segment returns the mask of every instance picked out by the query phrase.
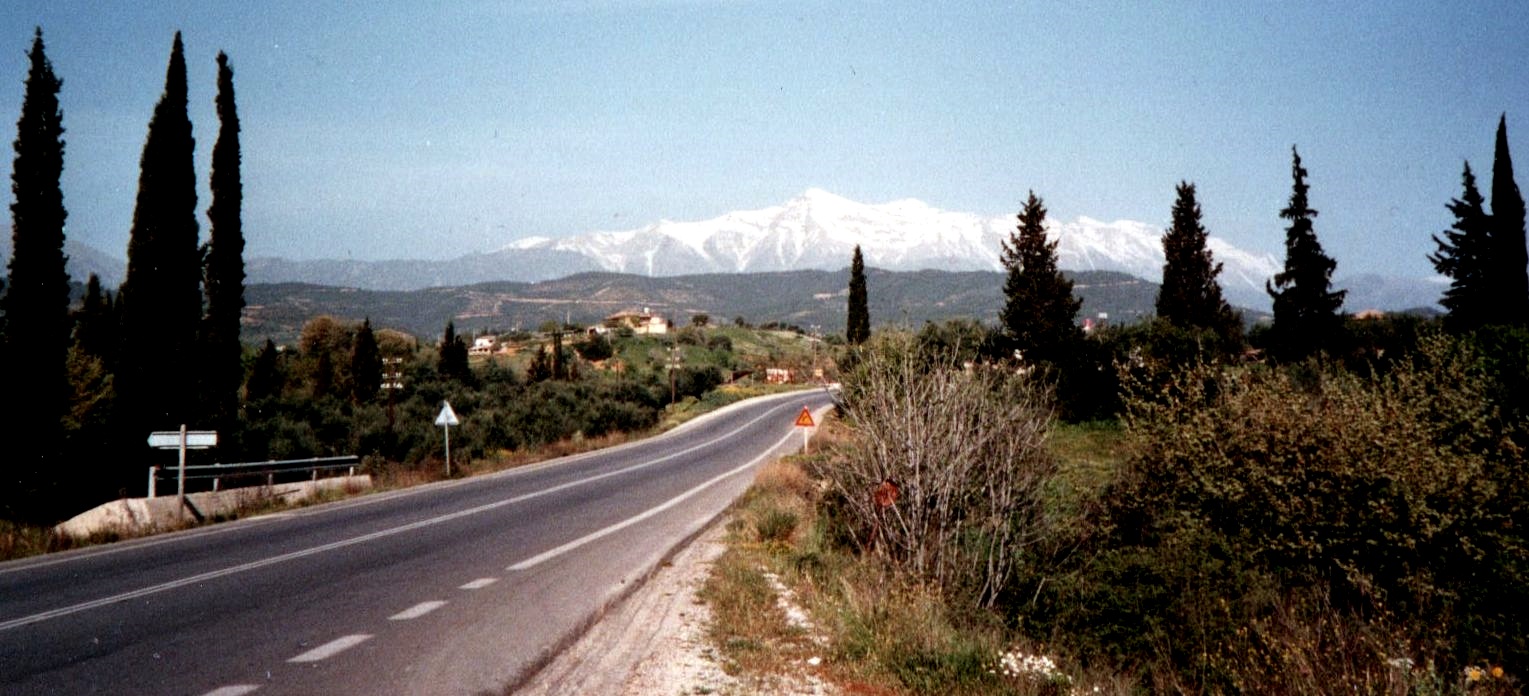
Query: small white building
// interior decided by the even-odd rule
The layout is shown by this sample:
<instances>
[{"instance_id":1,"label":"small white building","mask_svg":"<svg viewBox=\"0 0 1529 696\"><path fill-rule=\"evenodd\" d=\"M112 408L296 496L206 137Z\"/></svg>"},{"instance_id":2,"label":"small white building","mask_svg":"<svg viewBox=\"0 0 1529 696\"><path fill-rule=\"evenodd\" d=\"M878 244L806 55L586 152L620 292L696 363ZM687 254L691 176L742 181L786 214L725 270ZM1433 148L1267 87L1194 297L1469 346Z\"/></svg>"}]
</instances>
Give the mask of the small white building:
<instances>
[{"instance_id":1,"label":"small white building","mask_svg":"<svg viewBox=\"0 0 1529 696\"><path fill-rule=\"evenodd\" d=\"M490 336L486 337L480 337L475 339L468 352L473 355L486 355L490 354L494 351L497 342L495 337Z\"/></svg>"}]
</instances>

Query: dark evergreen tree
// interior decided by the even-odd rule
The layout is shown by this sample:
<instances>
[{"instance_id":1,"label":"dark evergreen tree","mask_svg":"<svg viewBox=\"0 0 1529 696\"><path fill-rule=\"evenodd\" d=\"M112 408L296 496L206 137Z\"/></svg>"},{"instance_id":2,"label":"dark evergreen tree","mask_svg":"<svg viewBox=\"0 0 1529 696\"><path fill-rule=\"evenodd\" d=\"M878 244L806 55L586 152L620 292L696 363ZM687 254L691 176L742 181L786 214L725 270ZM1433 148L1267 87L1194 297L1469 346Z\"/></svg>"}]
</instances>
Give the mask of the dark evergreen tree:
<instances>
[{"instance_id":1,"label":"dark evergreen tree","mask_svg":"<svg viewBox=\"0 0 1529 696\"><path fill-rule=\"evenodd\" d=\"M183 424L195 428L208 426L198 408L195 349L202 316L201 269L192 129L187 113L186 67L181 36L175 33L163 94L154 111L141 157L141 171L129 244L127 274L118 296L122 319L122 350L117 370L119 420L123 445L148 455L144 440L149 431L174 429Z\"/></svg>"},{"instance_id":2,"label":"dark evergreen tree","mask_svg":"<svg viewBox=\"0 0 1529 696\"><path fill-rule=\"evenodd\" d=\"M1280 213L1281 218L1291 221L1285 239L1286 255L1284 270L1274 276L1273 283L1266 283L1266 290L1273 299L1274 323L1271 332L1271 348L1276 358L1287 360L1298 360L1330 347L1341 331L1342 321L1339 311L1346 292L1331 290L1331 277L1337 263L1325 254L1315 234L1312 221L1319 213L1309 207L1307 175L1298 153L1293 146L1293 188L1289 203Z\"/></svg>"},{"instance_id":3,"label":"dark evergreen tree","mask_svg":"<svg viewBox=\"0 0 1529 696\"><path fill-rule=\"evenodd\" d=\"M552 332L552 367L551 365L553 379L564 380L568 379L567 364L564 353L562 339L562 330L560 329Z\"/></svg>"},{"instance_id":4,"label":"dark evergreen tree","mask_svg":"<svg viewBox=\"0 0 1529 696\"><path fill-rule=\"evenodd\" d=\"M1504 113L1500 120L1496 135L1491 192L1493 251L1496 262L1498 318L1501 322L1522 325L1529 322L1529 248L1526 249L1525 204L1514 178Z\"/></svg>"},{"instance_id":5,"label":"dark evergreen tree","mask_svg":"<svg viewBox=\"0 0 1529 696\"><path fill-rule=\"evenodd\" d=\"M311 397L316 400L335 395L337 381L336 367L330 350L324 349L317 352L313 358L314 362L311 383Z\"/></svg>"},{"instance_id":6,"label":"dark evergreen tree","mask_svg":"<svg viewBox=\"0 0 1529 696\"><path fill-rule=\"evenodd\" d=\"M281 353L272 340L268 339L258 354L252 366L245 390L246 403L254 403L280 395L283 385L283 380L279 362Z\"/></svg>"},{"instance_id":7,"label":"dark evergreen tree","mask_svg":"<svg viewBox=\"0 0 1529 696\"><path fill-rule=\"evenodd\" d=\"M1217 278L1223 265L1215 262L1206 244L1208 235L1201 221L1201 209L1196 199L1196 189L1192 183L1180 182L1177 187L1177 197L1172 210L1172 225L1162 238L1165 256L1162 284L1156 302L1156 314L1176 327L1214 332L1223 350L1234 350L1241 344L1241 319L1225 300Z\"/></svg>"},{"instance_id":8,"label":"dark evergreen tree","mask_svg":"<svg viewBox=\"0 0 1529 696\"><path fill-rule=\"evenodd\" d=\"M13 372L26 374L25 397L18 393L10 394L0 415L11 432L24 433L29 443L12 447L0 485L0 500L5 501L0 516L42 522L58 513L52 500L61 471L57 471L62 418L71 396L67 363L70 340L69 285L63 250L66 213L60 186L64 156L62 117L58 99L61 81L55 76L38 27L28 56L30 63L14 147L12 222L13 249L9 265L9 287L2 302L5 316L4 364Z\"/></svg>"},{"instance_id":9,"label":"dark evergreen tree","mask_svg":"<svg viewBox=\"0 0 1529 696\"><path fill-rule=\"evenodd\" d=\"M105 364L110 364L116 337L115 318L109 294L103 290L98 276L92 272L88 278L81 305L74 315L74 341L76 346L85 353L100 360Z\"/></svg>"},{"instance_id":10,"label":"dark evergreen tree","mask_svg":"<svg viewBox=\"0 0 1529 696\"><path fill-rule=\"evenodd\" d=\"M849 343L857 345L868 339L870 335L870 320L868 308L868 298L864 265L860 246L856 245L853 253L848 290L848 304L846 338Z\"/></svg>"},{"instance_id":11,"label":"dark evergreen tree","mask_svg":"<svg viewBox=\"0 0 1529 696\"><path fill-rule=\"evenodd\" d=\"M553 377L553 368L545 346L540 346L527 367L527 381L533 383L547 381Z\"/></svg>"},{"instance_id":12,"label":"dark evergreen tree","mask_svg":"<svg viewBox=\"0 0 1529 696\"><path fill-rule=\"evenodd\" d=\"M221 128L213 148L210 175L211 203L207 211L209 223L209 240L203 251L203 278L206 300L206 312L203 320L200 349L203 409L209 420L208 425L230 435L237 418L239 390L243 377L242 348L239 337L245 275L242 255L244 247L241 216L242 192L239 134L240 127L235 102L232 71L224 53L218 53L218 93L215 101Z\"/></svg>"},{"instance_id":13,"label":"dark evergreen tree","mask_svg":"<svg viewBox=\"0 0 1529 696\"><path fill-rule=\"evenodd\" d=\"M353 344L350 367L353 400L361 405L376 401L382 378L382 357L373 331L367 318L357 333Z\"/></svg>"},{"instance_id":14,"label":"dark evergreen tree","mask_svg":"<svg viewBox=\"0 0 1529 696\"><path fill-rule=\"evenodd\" d=\"M1449 311L1444 323L1452 330L1464 332L1474 330L1490 322L1499 309L1497 290L1491 282L1496 258L1489 247L1492 241L1491 218L1485 211L1483 199L1468 161L1462 174L1463 192L1461 197L1453 200L1446 206L1456 218L1452 228L1443 232L1443 238L1432 236L1438 250L1428 258L1440 274L1451 278L1451 284L1439 302Z\"/></svg>"},{"instance_id":15,"label":"dark evergreen tree","mask_svg":"<svg viewBox=\"0 0 1529 696\"><path fill-rule=\"evenodd\" d=\"M1072 283L1057 268L1057 241L1047 242L1044 226L1046 211L1040 199L1031 191L1023 209L1018 215L1017 229L1003 245L1002 262L1008 273L1004 289L1005 300L1000 319L1009 349L1019 351L1022 360L1028 363L1054 363L1065 356L1082 336L1075 319L1082 302L1072 294Z\"/></svg>"},{"instance_id":16,"label":"dark evergreen tree","mask_svg":"<svg viewBox=\"0 0 1529 696\"><path fill-rule=\"evenodd\" d=\"M472 376L468 362L468 349L463 338L456 334L453 322L448 320L439 349L438 372L444 377L460 380L468 380Z\"/></svg>"}]
</instances>

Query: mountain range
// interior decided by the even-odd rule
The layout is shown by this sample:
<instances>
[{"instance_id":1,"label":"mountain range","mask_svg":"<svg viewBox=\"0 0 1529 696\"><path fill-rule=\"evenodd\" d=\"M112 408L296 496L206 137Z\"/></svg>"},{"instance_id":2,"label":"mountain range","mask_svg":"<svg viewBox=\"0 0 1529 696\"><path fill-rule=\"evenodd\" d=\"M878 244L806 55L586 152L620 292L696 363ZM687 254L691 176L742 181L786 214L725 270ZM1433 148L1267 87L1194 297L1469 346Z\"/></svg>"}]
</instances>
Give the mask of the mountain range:
<instances>
[{"instance_id":1,"label":"mountain range","mask_svg":"<svg viewBox=\"0 0 1529 696\"><path fill-rule=\"evenodd\" d=\"M941 210L911 198L876 205L855 202L820 189L811 189L783 204L755 210L735 211L705 221L659 221L636 229L592 232L563 238L526 237L496 250L440 260L295 260L257 256L246 261L247 283L300 283L371 290L400 291L506 281L532 283L600 271L656 277L842 269L848 266L854 247L860 245L868 267L890 270L1000 271L1002 246L1015 226L1014 216L989 216ZM1081 216L1071 221L1048 219L1048 233L1058 244L1059 267L1071 271L1116 271L1156 283L1162 271L1161 226L1127 220L1103 221ZM1224 265L1219 279L1231 304L1265 312L1271 305L1263 285L1282 265L1273 255L1243 250L1214 235L1206 242L1216 260ZM1434 307L1445 285L1436 280L1366 274L1337 278L1334 287L1349 289L1346 310ZM86 270L100 273L109 288L120 282L123 264L98 251L70 242L71 274L82 281ZM8 239L0 243L0 256L8 257Z\"/></svg>"},{"instance_id":2,"label":"mountain range","mask_svg":"<svg viewBox=\"0 0 1529 696\"><path fill-rule=\"evenodd\" d=\"M705 221L660 221L630 230L592 232L563 238L526 237L494 251L438 261L371 261L252 259L247 266L251 282L300 282L382 290L400 290L501 281L539 282L591 270L659 277L712 273L752 273L800 270L835 270L847 267L854 247L861 246L867 266L887 270L1001 271L1001 249L1016 224L1012 216L988 216L942 210L910 198L877 205L856 202L819 189L811 189L779 206L728 213ZM1048 220L1048 235L1058 242L1059 267L1071 271L1117 271L1156 283L1163 267L1162 227L1130 220L1103 221L1081 216L1073 221ZM1206 243L1223 269L1219 278L1230 303L1264 312L1271 305L1264 284L1282 265L1273 255L1244 250L1214 235ZM1337 279L1334 285L1351 290L1347 308L1397 310L1435 305L1443 286L1431 280L1369 275Z\"/></svg>"}]
</instances>

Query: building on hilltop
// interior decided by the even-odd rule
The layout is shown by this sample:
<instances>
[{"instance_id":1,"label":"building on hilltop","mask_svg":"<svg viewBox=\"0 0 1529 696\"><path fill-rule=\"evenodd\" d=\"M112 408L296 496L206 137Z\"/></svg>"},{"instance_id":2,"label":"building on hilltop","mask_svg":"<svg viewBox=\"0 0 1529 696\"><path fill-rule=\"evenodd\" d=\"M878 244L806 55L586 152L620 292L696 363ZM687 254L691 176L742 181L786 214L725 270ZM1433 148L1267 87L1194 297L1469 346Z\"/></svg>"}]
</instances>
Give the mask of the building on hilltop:
<instances>
[{"instance_id":1,"label":"building on hilltop","mask_svg":"<svg viewBox=\"0 0 1529 696\"><path fill-rule=\"evenodd\" d=\"M641 312L633 310L628 310L609 315L604 322L605 326L609 328L629 328L636 334L662 335L668 333L670 325L666 319L644 308Z\"/></svg>"}]
</instances>

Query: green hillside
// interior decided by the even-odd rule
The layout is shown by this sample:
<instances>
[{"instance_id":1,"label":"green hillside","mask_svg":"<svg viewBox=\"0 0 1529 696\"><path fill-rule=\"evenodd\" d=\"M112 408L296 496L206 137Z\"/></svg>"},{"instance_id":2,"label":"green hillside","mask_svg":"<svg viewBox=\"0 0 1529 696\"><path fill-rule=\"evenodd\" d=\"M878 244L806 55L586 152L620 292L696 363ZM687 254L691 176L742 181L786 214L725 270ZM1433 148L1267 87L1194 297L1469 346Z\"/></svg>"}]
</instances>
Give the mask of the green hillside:
<instances>
[{"instance_id":1,"label":"green hillside","mask_svg":"<svg viewBox=\"0 0 1529 696\"><path fill-rule=\"evenodd\" d=\"M683 325L695 314L708 314L716 324L740 317L752 324L783 323L832 334L844 331L848 270L654 277L608 273L586 273L538 283L501 282L410 291L374 291L303 284L258 284L247 288L244 339L250 343L270 337L282 342L294 339L305 320L323 313L351 321L369 317L375 326L393 328L423 337L437 336L450 318L460 331L531 329L551 320L587 325L621 310L646 308ZM997 272L891 271L868 269L867 278L872 325L900 324L916 328L926 322L965 317L993 322L1001 305L1003 275ZM1104 312L1111 322L1132 322L1151 314L1158 285L1118 272L1088 271L1069 274L1084 302L1080 317L1096 318Z\"/></svg>"}]
</instances>

